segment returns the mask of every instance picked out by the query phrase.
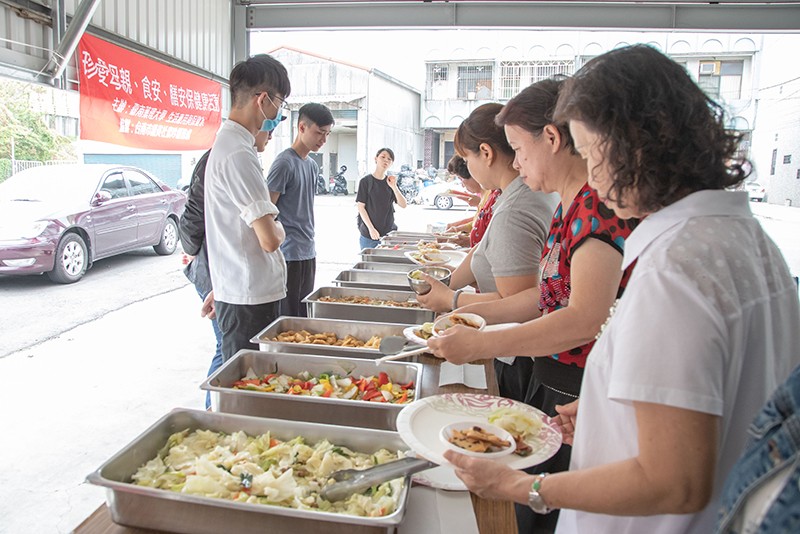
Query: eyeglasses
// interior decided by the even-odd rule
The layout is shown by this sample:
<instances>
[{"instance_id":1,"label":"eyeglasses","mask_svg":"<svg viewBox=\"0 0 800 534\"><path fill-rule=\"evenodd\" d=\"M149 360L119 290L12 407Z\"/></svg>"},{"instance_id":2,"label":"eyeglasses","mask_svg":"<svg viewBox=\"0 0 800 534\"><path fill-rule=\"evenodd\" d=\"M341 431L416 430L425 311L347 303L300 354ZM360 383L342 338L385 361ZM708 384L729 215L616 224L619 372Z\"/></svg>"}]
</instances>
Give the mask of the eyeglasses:
<instances>
[{"instance_id":1,"label":"eyeglasses","mask_svg":"<svg viewBox=\"0 0 800 534\"><path fill-rule=\"evenodd\" d=\"M270 95L268 91L259 92L254 95L259 96L262 94L266 94L270 102L278 111L282 115L284 111L288 111L288 105L285 99L281 98L282 97L274 96ZM273 99L276 98L281 102L279 106L275 105Z\"/></svg>"}]
</instances>

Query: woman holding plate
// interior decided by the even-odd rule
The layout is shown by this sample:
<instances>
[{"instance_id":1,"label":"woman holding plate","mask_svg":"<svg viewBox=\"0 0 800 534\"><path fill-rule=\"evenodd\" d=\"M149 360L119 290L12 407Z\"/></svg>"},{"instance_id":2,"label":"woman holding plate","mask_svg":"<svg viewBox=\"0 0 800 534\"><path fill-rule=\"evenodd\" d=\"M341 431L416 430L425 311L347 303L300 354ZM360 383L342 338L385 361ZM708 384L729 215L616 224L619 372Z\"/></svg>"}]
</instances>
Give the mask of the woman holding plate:
<instances>
[{"instance_id":1,"label":"woman holding plate","mask_svg":"<svg viewBox=\"0 0 800 534\"><path fill-rule=\"evenodd\" d=\"M551 416L557 415L556 406L574 401L578 397L588 354L613 302L621 295L630 274L630 269L622 270L623 246L636 221L623 221L601 202L596 191L588 186L586 164L576 150L566 124L553 121L553 114L563 80L549 79L535 83L510 100L497 118L516 153L515 163L526 183L533 190L558 193L561 201L552 217L549 235L540 262L541 282L538 287L498 301L464 307L458 311L478 313L491 323L522 322L520 326L499 331L477 333L462 331L430 343L434 353L458 364L482 358L509 355L534 356L533 375L524 401ZM554 531L559 512L539 517L526 506L516 506L520 532ZM565 445L555 456L530 472L565 471L569 466L571 447Z\"/></svg>"},{"instance_id":2,"label":"woman holding plate","mask_svg":"<svg viewBox=\"0 0 800 534\"><path fill-rule=\"evenodd\" d=\"M555 204L549 196L530 190L519 176L513 165L514 153L507 141L502 128L494 122L503 105L491 103L477 107L459 127L455 135L454 144L457 152L467 163L470 174L486 190L502 189L503 193L494 206L492 219L480 243L473 248L451 276L450 287L427 276L433 290L417 298L423 306L438 312L445 312L472 302L496 300L537 286L539 281L537 262L541 254L547 232L547 225ZM531 361L526 358L517 361L510 359L496 364L495 368L502 395L517 400L523 400L530 377ZM463 292L463 288L477 282L479 293Z\"/></svg>"},{"instance_id":3,"label":"woman holding plate","mask_svg":"<svg viewBox=\"0 0 800 534\"><path fill-rule=\"evenodd\" d=\"M563 87L554 117L568 123L577 149L586 160L591 186L620 219L645 218L626 242L623 268L637 262L623 297L617 303L590 354L578 402L558 408L566 440L574 446L569 472L529 475L483 460L446 453L461 478L479 495L524 503L540 514L563 507L557 532L671 533L712 531L718 508L716 502L725 477L746 444L748 425L770 394L800 360L800 308L796 288L781 253L751 213L745 193L727 191L747 177L743 161L737 157L738 136L726 130L725 112L694 83L684 68L650 46L640 45L613 50L590 61Z\"/></svg>"}]
</instances>

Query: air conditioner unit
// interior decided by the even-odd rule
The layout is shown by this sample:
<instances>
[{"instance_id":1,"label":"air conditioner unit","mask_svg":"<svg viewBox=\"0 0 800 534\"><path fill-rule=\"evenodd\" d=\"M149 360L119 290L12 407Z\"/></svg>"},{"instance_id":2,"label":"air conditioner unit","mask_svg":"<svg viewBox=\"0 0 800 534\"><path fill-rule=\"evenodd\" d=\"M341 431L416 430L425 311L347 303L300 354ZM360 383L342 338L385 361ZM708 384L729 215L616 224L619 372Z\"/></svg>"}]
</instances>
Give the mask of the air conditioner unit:
<instances>
[{"instance_id":1,"label":"air conditioner unit","mask_svg":"<svg viewBox=\"0 0 800 534\"><path fill-rule=\"evenodd\" d=\"M712 62L701 62L699 72L702 75L720 75L720 61L714 61Z\"/></svg>"}]
</instances>

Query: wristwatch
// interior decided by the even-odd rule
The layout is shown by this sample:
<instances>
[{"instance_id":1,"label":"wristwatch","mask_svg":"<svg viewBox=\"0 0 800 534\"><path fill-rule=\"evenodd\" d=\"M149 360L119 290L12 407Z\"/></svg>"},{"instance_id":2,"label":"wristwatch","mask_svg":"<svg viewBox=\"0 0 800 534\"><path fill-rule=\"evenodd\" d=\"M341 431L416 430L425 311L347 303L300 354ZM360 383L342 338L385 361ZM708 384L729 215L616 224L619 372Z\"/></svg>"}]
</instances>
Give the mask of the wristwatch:
<instances>
[{"instance_id":1,"label":"wristwatch","mask_svg":"<svg viewBox=\"0 0 800 534\"><path fill-rule=\"evenodd\" d=\"M553 510L548 507L543 498L539 492L542 482L549 473L542 473L537 475L532 484L528 497L528 505L536 514L547 514Z\"/></svg>"}]
</instances>

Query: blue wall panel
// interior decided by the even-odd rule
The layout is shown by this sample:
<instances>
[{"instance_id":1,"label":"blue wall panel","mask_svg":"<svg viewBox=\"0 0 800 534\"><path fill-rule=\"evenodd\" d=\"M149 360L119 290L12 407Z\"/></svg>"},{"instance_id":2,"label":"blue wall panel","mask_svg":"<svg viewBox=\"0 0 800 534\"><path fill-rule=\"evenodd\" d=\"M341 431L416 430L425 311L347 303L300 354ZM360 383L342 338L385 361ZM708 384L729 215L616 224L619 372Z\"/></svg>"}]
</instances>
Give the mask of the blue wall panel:
<instances>
[{"instance_id":1,"label":"blue wall panel","mask_svg":"<svg viewBox=\"0 0 800 534\"><path fill-rule=\"evenodd\" d=\"M127 165L141 168L149 172L173 188L177 188L177 183L181 176L181 154L84 154L84 163L91 163Z\"/></svg>"}]
</instances>

